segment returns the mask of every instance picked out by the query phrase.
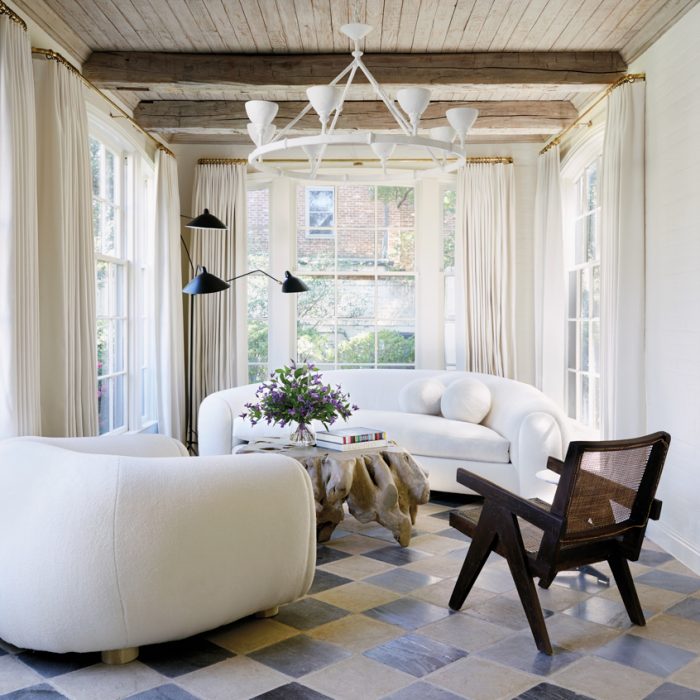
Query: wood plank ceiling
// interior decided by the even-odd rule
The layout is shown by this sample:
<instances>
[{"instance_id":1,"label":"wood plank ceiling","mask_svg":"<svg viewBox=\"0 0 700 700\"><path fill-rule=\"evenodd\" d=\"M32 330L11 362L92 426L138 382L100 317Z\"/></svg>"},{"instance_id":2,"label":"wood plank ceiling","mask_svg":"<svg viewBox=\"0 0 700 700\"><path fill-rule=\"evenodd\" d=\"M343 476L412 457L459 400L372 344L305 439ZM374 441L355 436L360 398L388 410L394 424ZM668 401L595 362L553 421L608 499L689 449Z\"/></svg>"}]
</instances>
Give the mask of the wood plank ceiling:
<instances>
[{"instance_id":1,"label":"wood plank ceiling","mask_svg":"<svg viewBox=\"0 0 700 700\"><path fill-rule=\"evenodd\" d=\"M304 100L305 86L320 83L350 62L350 42L338 31L341 24L356 20L374 26L365 43L366 60L392 94L401 84L424 84L432 88L433 99L445 102L480 102L481 117L474 129L473 140L543 140L576 118L577 108L620 75L628 64L699 0L15 0L15 4L65 43L84 62L83 73L103 88L116 90L145 128L163 132L176 141L220 140L227 135L239 143L246 126L242 101L253 98L289 102ZM385 126L377 106L349 104L342 128L358 128L377 117L377 128ZM350 95L350 100L374 99L367 83L359 84ZM297 105L282 105L281 112L290 117ZM429 126L441 123L433 114Z\"/></svg>"}]
</instances>

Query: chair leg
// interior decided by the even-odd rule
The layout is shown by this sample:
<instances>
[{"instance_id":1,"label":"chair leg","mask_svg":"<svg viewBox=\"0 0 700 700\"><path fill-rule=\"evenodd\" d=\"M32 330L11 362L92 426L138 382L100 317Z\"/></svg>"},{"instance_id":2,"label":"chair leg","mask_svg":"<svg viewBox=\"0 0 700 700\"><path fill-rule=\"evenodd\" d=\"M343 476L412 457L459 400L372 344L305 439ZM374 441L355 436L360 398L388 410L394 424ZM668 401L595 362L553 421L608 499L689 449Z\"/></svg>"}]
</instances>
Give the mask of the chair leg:
<instances>
[{"instance_id":1,"label":"chair leg","mask_svg":"<svg viewBox=\"0 0 700 700\"><path fill-rule=\"evenodd\" d=\"M624 556L618 554L609 558L608 562L610 566L624 604L631 621L637 625L642 626L646 625L644 616L627 560Z\"/></svg>"},{"instance_id":2,"label":"chair leg","mask_svg":"<svg viewBox=\"0 0 700 700\"><path fill-rule=\"evenodd\" d=\"M464 603L477 578L495 545L496 535L491 509L485 506L480 516L478 525L471 542L464 562L449 601L449 607L454 610L460 610Z\"/></svg>"},{"instance_id":3,"label":"chair leg","mask_svg":"<svg viewBox=\"0 0 700 700\"><path fill-rule=\"evenodd\" d=\"M522 605L530 626L537 648L548 655L554 654L546 626L541 606L533 579L529 572L524 552L524 547L515 517L511 514L504 514L500 534L509 567Z\"/></svg>"}]
</instances>

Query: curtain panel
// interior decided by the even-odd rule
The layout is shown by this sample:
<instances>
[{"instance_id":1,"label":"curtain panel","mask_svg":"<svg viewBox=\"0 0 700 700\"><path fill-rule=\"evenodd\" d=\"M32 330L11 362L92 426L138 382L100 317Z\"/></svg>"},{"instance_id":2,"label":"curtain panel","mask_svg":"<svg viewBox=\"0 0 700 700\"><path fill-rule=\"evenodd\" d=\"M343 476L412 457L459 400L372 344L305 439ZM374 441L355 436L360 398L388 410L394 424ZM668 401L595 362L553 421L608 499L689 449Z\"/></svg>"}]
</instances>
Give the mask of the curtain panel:
<instances>
[{"instance_id":1,"label":"curtain panel","mask_svg":"<svg viewBox=\"0 0 700 700\"><path fill-rule=\"evenodd\" d=\"M601 177L601 429L603 439L619 439L643 434L646 430L645 353L645 126L645 81L622 84L612 92L608 100Z\"/></svg>"},{"instance_id":2,"label":"curtain panel","mask_svg":"<svg viewBox=\"0 0 700 700\"><path fill-rule=\"evenodd\" d=\"M514 172L512 163L468 163L459 173L457 188L457 223L455 253L457 369L487 373L515 379L516 358L514 338L515 308L515 222Z\"/></svg>"},{"instance_id":3,"label":"curtain panel","mask_svg":"<svg viewBox=\"0 0 700 700\"><path fill-rule=\"evenodd\" d=\"M39 322L37 215L36 184L36 130L31 47L26 29L3 14L0 18L0 439L14 436L41 433L40 399Z\"/></svg>"},{"instance_id":4,"label":"curtain panel","mask_svg":"<svg viewBox=\"0 0 700 700\"><path fill-rule=\"evenodd\" d=\"M537 181L534 218L534 289L535 349L535 385L564 409L565 398L565 317L566 311L565 290L566 286L564 266L562 195L559 146L555 145L540 156L537 165Z\"/></svg>"},{"instance_id":5,"label":"curtain panel","mask_svg":"<svg viewBox=\"0 0 700 700\"><path fill-rule=\"evenodd\" d=\"M175 158L159 148L156 154L156 200L154 258L158 263L155 267L154 294L155 320L155 358L157 405L159 432L183 441L185 434L185 352L184 348L182 276L181 272L180 211L177 165Z\"/></svg>"},{"instance_id":6,"label":"curtain panel","mask_svg":"<svg viewBox=\"0 0 700 700\"><path fill-rule=\"evenodd\" d=\"M198 164L195 171L192 215L197 215L207 208L227 226L228 230L193 230L191 252L194 263L205 266L208 271L225 280L245 271L246 221L246 165L224 163L220 164ZM246 315L243 290L234 282L229 290L194 297L194 336L192 349L194 361L193 413L195 423L199 404L210 393L235 386L246 381L247 357L237 355L237 337L240 332L245 333Z\"/></svg>"},{"instance_id":7,"label":"curtain panel","mask_svg":"<svg viewBox=\"0 0 700 700\"><path fill-rule=\"evenodd\" d=\"M34 61L34 71L37 118L39 258L39 272L41 352L41 387L42 433L48 436L92 436L98 432L97 405L96 330L94 244L91 212L92 198L87 117L82 82L71 70L56 61L42 59Z\"/></svg>"}]
</instances>

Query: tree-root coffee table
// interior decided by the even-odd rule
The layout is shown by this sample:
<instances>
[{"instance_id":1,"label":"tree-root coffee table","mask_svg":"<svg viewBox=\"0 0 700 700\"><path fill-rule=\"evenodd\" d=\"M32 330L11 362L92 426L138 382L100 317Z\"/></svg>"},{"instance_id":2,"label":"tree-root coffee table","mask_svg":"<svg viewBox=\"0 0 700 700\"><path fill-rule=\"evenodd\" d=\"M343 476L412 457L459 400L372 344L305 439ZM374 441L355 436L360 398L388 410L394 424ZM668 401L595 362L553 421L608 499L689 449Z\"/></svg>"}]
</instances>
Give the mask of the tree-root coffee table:
<instances>
[{"instance_id":1,"label":"tree-root coffee table","mask_svg":"<svg viewBox=\"0 0 700 700\"><path fill-rule=\"evenodd\" d=\"M405 547L409 545L418 505L428 502L430 494L427 475L407 451L395 445L386 447L352 451L335 451L314 447L300 448L279 440L268 439L237 447L236 453L276 452L292 457L304 465L312 481L316 505L317 537L319 542L328 541L335 528L344 518L343 502L347 502L350 513L361 523L375 521L391 531L401 546Z\"/></svg>"}]
</instances>

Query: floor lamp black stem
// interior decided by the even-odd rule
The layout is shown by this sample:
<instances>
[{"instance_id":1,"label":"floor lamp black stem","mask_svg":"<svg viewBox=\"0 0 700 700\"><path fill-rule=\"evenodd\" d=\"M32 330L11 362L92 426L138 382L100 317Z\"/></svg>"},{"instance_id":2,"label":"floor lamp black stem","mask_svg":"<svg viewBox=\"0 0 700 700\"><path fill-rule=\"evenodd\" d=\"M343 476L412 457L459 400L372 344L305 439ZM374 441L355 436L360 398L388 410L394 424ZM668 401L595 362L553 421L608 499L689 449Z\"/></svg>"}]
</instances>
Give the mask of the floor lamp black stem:
<instances>
[{"instance_id":1,"label":"floor lamp black stem","mask_svg":"<svg viewBox=\"0 0 700 700\"><path fill-rule=\"evenodd\" d=\"M189 342L188 365L188 390L186 412L186 424L187 428L186 445L189 454L195 453L194 446L197 440L194 440L193 415L193 372L194 364L193 360L194 338L194 295L190 295L189 312Z\"/></svg>"}]
</instances>

